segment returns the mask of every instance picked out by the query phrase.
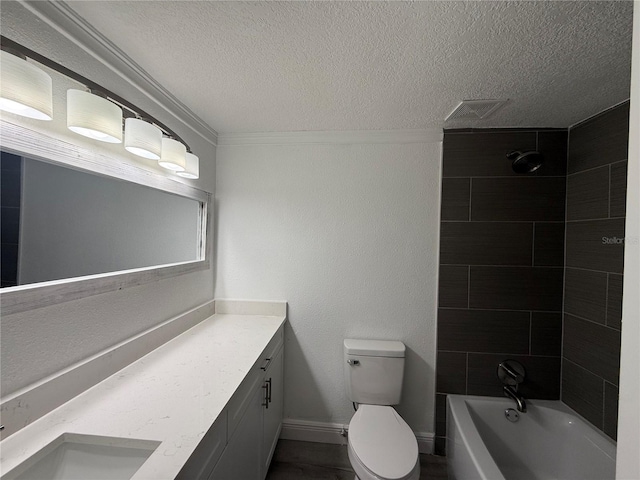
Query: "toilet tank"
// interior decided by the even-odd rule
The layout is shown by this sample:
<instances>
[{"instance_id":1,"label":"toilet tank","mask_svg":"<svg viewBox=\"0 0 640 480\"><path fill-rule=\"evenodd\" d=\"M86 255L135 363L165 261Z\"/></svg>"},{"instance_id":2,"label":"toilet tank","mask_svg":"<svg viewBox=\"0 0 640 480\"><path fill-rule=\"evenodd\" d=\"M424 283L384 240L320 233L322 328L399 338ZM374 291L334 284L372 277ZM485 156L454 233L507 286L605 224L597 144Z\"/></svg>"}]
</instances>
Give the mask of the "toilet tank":
<instances>
[{"instance_id":1,"label":"toilet tank","mask_svg":"<svg viewBox=\"0 0 640 480\"><path fill-rule=\"evenodd\" d=\"M395 405L400 403L404 369L405 345L399 341L344 339L344 374L347 393L350 400L361 404L380 405Z\"/></svg>"}]
</instances>

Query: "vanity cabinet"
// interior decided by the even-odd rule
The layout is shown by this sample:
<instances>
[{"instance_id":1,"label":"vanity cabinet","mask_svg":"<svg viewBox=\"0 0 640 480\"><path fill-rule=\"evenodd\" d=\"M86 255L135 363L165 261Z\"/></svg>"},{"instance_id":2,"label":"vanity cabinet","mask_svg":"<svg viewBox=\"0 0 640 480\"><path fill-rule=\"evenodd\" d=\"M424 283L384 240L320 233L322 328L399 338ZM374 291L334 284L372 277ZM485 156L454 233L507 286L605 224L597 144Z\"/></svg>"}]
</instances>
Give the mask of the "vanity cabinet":
<instances>
[{"instance_id":1,"label":"vanity cabinet","mask_svg":"<svg viewBox=\"0 0 640 480\"><path fill-rule=\"evenodd\" d=\"M207 480L263 480L266 476L281 429L283 414L283 345L282 330L280 330L264 351L260 359L242 383L230 401L226 409L227 421L227 444Z\"/></svg>"}]
</instances>

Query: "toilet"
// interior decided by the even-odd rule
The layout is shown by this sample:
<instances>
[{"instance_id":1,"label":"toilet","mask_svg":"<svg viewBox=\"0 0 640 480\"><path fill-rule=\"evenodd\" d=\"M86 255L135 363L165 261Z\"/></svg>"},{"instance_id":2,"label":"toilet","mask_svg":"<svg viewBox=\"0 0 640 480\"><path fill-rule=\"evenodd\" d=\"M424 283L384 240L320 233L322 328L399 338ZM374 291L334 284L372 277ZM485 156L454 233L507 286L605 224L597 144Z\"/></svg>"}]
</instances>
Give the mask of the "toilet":
<instances>
[{"instance_id":1,"label":"toilet","mask_svg":"<svg viewBox=\"0 0 640 480\"><path fill-rule=\"evenodd\" d=\"M418 480L420 473L418 446L414 433L392 406L400 403L404 369L405 345L401 342L395 341L344 339L344 372L347 395L358 407L349 425L348 434L348 455L357 480Z\"/></svg>"}]
</instances>

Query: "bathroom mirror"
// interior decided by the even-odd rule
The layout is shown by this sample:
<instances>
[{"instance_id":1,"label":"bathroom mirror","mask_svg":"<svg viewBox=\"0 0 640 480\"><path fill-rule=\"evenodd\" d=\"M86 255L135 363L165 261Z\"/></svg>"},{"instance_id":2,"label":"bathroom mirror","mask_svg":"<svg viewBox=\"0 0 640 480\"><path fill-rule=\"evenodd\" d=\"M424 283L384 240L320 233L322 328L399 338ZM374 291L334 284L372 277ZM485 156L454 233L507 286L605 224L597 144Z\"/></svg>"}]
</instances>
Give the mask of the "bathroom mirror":
<instances>
[{"instance_id":1,"label":"bathroom mirror","mask_svg":"<svg viewBox=\"0 0 640 480\"><path fill-rule=\"evenodd\" d=\"M1 232L2 236L2 314L8 314L145 283L209 267L207 230L210 195L159 173L135 165L125 159L111 158L2 120L2 135L0 139L2 192Z\"/></svg>"}]
</instances>

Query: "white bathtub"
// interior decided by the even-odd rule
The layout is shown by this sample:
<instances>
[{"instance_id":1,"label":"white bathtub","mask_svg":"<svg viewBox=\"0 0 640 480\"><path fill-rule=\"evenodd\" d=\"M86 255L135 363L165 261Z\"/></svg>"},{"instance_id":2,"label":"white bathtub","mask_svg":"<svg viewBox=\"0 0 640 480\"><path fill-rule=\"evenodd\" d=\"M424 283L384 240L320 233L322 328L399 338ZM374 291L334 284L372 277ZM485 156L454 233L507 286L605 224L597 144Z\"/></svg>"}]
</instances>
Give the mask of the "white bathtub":
<instances>
[{"instance_id":1,"label":"white bathtub","mask_svg":"<svg viewBox=\"0 0 640 480\"><path fill-rule=\"evenodd\" d=\"M447 452L450 480L549 480L553 479L592 480L615 479L615 465L616 443L585 421L565 405L558 401L527 400L528 412L520 414L519 422L513 423L508 421L504 413L506 408L515 408L515 401L505 398L448 395L447 403Z\"/></svg>"}]
</instances>

